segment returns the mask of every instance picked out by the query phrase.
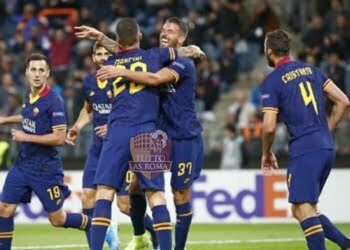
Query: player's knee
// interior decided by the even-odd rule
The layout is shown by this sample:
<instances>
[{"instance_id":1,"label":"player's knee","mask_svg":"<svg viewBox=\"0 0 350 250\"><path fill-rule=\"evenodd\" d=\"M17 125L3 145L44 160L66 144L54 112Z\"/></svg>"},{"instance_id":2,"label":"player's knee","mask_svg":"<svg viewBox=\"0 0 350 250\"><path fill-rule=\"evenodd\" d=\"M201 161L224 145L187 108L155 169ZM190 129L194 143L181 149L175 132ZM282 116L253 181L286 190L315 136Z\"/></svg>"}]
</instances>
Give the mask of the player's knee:
<instances>
[{"instance_id":1,"label":"player's knee","mask_svg":"<svg viewBox=\"0 0 350 250\"><path fill-rule=\"evenodd\" d=\"M129 215L130 213L130 207L129 203L125 202L118 202L118 207L120 211L124 214Z\"/></svg>"},{"instance_id":2,"label":"player's knee","mask_svg":"<svg viewBox=\"0 0 350 250\"><path fill-rule=\"evenodd\" d=\"M14 207L9 204L4 203L0 203L0 216L6 218L12 217L14 215L15 209Z\"/></svg>"},{"instance_id":3,"label":"player's knee","mask_svg":"<svg viewBox=\"0 0 350 250\"><path fill-rule=\"evenodd\" d=\"M166 205L166 201L164 192L162 191L146 191L146 195L149 205L151 209L156 206L165 205Z\"/></svg>"},{"instance_id":4,"label":"player's knee","mask_svg":"<svg viewBox=\"0 0 350 250\"><path fill-rule=\"evenodd\" d=\"M59 210L59 211L51 213L49 213L48 218L52 226L57 227L63 227L65 223L66 217L65 213L63 211Z\"/></svg>"},{"instance_id":5,"label":"player's knee","mask_svg":"<svg viewBox=\"0 0 350 250\"><path fill-rule=\"evenodd\" d=\"M299 221L300 222L306 219L307 218L312 217L317 215L317 210L315 205L314 204L304 203L302 204L293 204L291 209L293 217Z\"/></svg>"},{"instance_id":6,"label":"player's knee","mask_svg":"<svg viewBox=\"0 0 350 250\"><path fill-rule=\"evenodd\" d=\"M96 191L90 191L84 190L82 195L82 199L83 207L94 207L96 194Z\"/></svg>"},{"instance_id":7,"label":"player's knee","mask_svg":"<svg viewBox=\"0 0 350 250\"><path fill-rule=\"evenodd\" d=\"M190 201L190 188L182 189L177 189L173 188L172 191L174 199L174 201L175 205L184 204Z\"/></svg>"},{"instance_id":8,"label":"player's knee","mask_svg":"<svg viewBox=\"0 0 350 250\"><path fill-rule=\"evenodd\" d=\"M65 223L65 218L60 217L56 218L52 217L49 217L49 220L52 226L57 227L63 227Z\"/></svg>"},{"instance_id":9,"label":"player's knee","mask_svg":"<svg viewBox=\"0 0 350 250\"><path fill-rule=\"evenodd\" d=\"M98 186L97 192L96 195L96 200L102 200L100 199L106 200L113 201L114 197L116 191L115 188L106 186Z\"/></svg>"}]
</instances>

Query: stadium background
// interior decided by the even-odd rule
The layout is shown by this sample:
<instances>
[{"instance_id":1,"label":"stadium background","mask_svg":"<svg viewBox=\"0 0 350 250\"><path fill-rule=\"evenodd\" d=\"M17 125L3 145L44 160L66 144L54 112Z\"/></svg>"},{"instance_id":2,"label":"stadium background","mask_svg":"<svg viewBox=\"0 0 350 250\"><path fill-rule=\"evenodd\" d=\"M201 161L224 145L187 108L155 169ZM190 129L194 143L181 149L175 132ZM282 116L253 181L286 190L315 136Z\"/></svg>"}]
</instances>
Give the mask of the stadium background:
<instances>
[{"instance_id":1,"label":"stadium background","mask_svg":"<svg viewBox=\"0 0 350 250\"><path fill-rule=\"evenodd\" d=\"M198 86L196 92L196 111L204 127L205 153L205 171L194 187L198 196L194 201L195 213L194 222L207 223L254 222L291 222L286 196L286 188L284 182L284 171L279 172L275 181L262 176L259 171L261 139L260 84L263 78L271 69L267 67L262 49L264 33L279 27L289 30L293 40L293 57L320 66L333 81L349 96L350 92L350 0L291 0L287 1L277 0L133 0L0 0L0 114L11 115L20 113L25 88L24 63L27 56L36 51L44 52L50 58L51 74L49 83L65 100L69 126L75 121L83 104L82 78L96 69L91 60L92 42L76 40L73 35L73 26L78 25L91 25L113 37L115 24L119 17L133 16L139 23L144 35L141 46L145 48L158 47L158 37L163 22L167 17L175 15L188 22L190 30L186 44L197 44L207 53L207 59L197 63ZM339 190L347 190L346 184L350 177L350 162L349 117L346 117L334 134L337 152L336 168L346 168L333 173L322 200L325 211L340 222L350 222L349 213L336 209L349 207L350 203L339 195ZM73 186L75 196L66 205L67 209L80 210L79 194L81 173L93 127L89 126L82 131L76 147L65 146L61 149L65 170L75 170L79 172L67 172L67 182ZM10 141L9 132L13 126L0 126L0 171L0 185L18 151L18 145ZM285 168L288 137L284 126L279 123L274 150L280 160L281 169ZM24 222L45 222L45 216L35 202L31 206L22 206L16 220ZM19 245L30 242L20 238ZM236 131L229 136L227 127ZM285 237L302 237L296 233ZM201 247L197 249L217 249Z\"/></svg>"}]
</instances>

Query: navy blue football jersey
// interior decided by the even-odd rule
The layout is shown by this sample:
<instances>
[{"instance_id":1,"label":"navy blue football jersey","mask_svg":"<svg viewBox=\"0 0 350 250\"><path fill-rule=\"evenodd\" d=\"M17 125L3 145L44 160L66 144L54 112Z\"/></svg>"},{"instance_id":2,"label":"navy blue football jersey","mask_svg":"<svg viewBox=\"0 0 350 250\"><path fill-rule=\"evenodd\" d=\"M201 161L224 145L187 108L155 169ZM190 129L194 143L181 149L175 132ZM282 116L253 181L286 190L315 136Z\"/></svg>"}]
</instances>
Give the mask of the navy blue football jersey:
<instances>
[{"instance_id":1,"label":"navy blue football jersey","mask_svg":"<svg viewBox=\"0 0 350 250\"><path fill-rule=\"evenodd\" d=\"M159 89L157 88L147 87L141 84L137 84L121 77L111 80L112 92L113 96L112 101L112 109L109 118L109 124L132 126L143 124L150 122L156 122L159 116ZM105 65L114 65L119 68L125 68L134 71L155 72L176 58L176 51L171 48L154 48L149 50L135 49L123 51L109 58L105 63Z\"/></svg>"},{"instance_id":2,"label":"navy blue football jersey","mask_svg":"<svg viewBox=\"0 0 350 250\"><path fill-rule=\"evenodd\" d=\"M54 91L47 86L41 92L36 98L32 98L29 90L26 94L22 110L22 129L25 133L39 135L51 134L56 129L61 129L66 127L66 117L64 103L61 97ZM56 147L52 146L41 145L33 143L21 142L19 155L21 159L41 157L46 158L60 158Z\"/></svg>"},{"instance_id":3,"label":"navy blue football jersey","mask_svg":"<svg viewBox=\"0 0 350 250\"><path fill-rule=\"evenodd\" d=\"M160 126L171 138L180 139L184 139L196 137L198 135L202 132L202 127L196 116L195 110L194 108L196 84L196 73L195 66L192 60L185 58L179 58L169 64L167 68L176 78L176 82L165 86L165 95L162 96L161 105L162 116L161 117Z\"/></svg>"},{"instance_id":4,"label":"navy blue football jersey","mask_svg":"<svg viewBox=\"0 0 350 250\"><path fill-rule=\"evenodd\" d=\"M84 78L83 83L83 89L85 100L92 105L93 111L93 118L92 120L94 128L97 126L99 126L107 124L110 111L111 111L111 102L112 94L107 80L102 81L96 78L96 73L93 73Z\"/></svg>"},{"instance_id":5,"label":"navy blue football jersey","mask_svg":"<svg viewBox=\"0 0 350 250\"><path fill-rule=\"evenodd\" d=\"M319 68L300 62L286 58L278 63L274 71L265 78L262 87L262 96L263 112L274 112L279 114L286 125L291 137L289 145L289 152L291 157L298 156L308 152L320 149L334 149L333 140L328 126L325 105L325 99L324 90L331 81L323 74Z\"/></svg>"}]
</instances>

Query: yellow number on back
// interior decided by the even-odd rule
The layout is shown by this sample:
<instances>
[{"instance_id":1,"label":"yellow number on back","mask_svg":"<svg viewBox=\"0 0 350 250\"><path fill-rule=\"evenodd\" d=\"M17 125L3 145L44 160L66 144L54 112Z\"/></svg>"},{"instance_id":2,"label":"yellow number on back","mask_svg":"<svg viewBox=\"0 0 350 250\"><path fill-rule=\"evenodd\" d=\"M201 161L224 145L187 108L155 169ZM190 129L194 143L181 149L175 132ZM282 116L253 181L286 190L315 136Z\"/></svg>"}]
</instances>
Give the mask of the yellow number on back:
<instances>
[{"instance_id":1,"label":"yellow number on back","mask_svg":"<svg viewBox=\"0 0 350 250\"><path fill-rule=\"evenodd\" d=\"M312 87L310 82L307 81L306 83L306 87L305 89L305 84L301 82L299 85L301 93L305 106L310 105L308 104L312 103L314 109L317 115L318 115L318 109L317 104L313 91ZM306 90L307 87L307 92Z\"/></svg>"},{"instance_id":2,"label":"yellow number on back","mask_svg":"<svg viewBox=\"0 0 350 250\"><path fill-rule=\"evenodd\" d=\"M141 62L136 62L130 65L130 70L132 71L136 71L137 68L140 68L142 72L146 72L147 70L147 65L145 63ZM145 85L139 84L137 84L133 82L131 82L130 85L130 94L133 94L145 88Z\"/></svg>"},{"instance_id":3,"label":"yellow number on back","mask_svg":"<svg viewBox=\"0 0 350 250\"><path fill-rule=\"evenodd\" d=\"M118 86L118 84L123 78L121 77L117 77L113 82L113 95L116 96L124 90L126 89L126 84L121 84L123 85ZM130 65L130 70L132 71L136 71L136 69L141 69L142 72L146 72L147 70L147 66L145 63L138 61L139 62L135 62ZM130 82L129 87L129 92L130 94L134 94L142 90L145 86L141 84L137 84L133 82ZM126 66L124 65L116 65L116 67L122 69L126 69Z\"/></svg>"},{"instance_id":4,"label":"yellow number on back","mask_svg":"<svg viewBox=\"0 0 350 250\"><path fill-rule=\"evenodd\" d=\"M124 78L120 77L117 77L113 82L113 95L116 96L126 88L125 84L123 84L119 86L118 87L118 83ZM116 65L117 68L121 69L125 69L126 67L123 65Z\"/></svg>"}]
</instances>

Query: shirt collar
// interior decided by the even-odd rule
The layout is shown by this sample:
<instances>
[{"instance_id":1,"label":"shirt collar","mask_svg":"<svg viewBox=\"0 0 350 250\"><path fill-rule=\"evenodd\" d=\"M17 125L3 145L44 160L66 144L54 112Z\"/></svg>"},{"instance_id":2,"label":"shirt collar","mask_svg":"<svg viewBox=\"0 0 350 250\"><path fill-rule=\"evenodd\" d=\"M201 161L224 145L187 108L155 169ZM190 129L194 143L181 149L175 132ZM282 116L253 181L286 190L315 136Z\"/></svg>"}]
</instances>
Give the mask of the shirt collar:
<instances>
[{"instance_id":1,"label":"shirt collar","mask_svg":"<svg viewBox=\"0 0 350 250\"><path fill-rule=\"evenodd\" d=\"M51 88L47 85L39 92L39 96L42 97L46 96L49 92Z\"/></svg>"},{"instance_id":2,"label":"shirt collar","mask_svg":"<svg viewBox=\"0 0 350 250\"><path fill-rule=\"evenodd\" d=\"M280 60L275 64L275 68L277 68L294 60L291 59L293 58L286 56L288 57L285 57Z\"/></svg>"},{"instance_id":3,"label":"shirt collar","mask_svg":"<svg viewBox=\"0 0 350 250\"><path fill-rule=\"evenodd\" d=\"M137 50L139 50L139 48L132 48L130 49L120 50L116 53L119 54L121 54L134 51Z\"/></svg>"}]
</instances>

